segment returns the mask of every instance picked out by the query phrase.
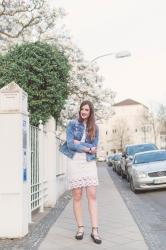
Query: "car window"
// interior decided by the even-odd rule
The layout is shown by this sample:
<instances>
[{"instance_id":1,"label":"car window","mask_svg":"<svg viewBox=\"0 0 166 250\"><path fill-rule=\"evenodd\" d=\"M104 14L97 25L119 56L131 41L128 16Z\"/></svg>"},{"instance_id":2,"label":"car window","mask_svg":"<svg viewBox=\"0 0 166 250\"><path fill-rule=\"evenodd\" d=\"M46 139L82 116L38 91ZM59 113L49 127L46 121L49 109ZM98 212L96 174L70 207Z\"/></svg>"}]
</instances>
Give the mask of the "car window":
<instances>
[{"instance_id":1,"label":"car window","mask_svg":"<svg viewBox=\"0 0 166 250\"><path fill-rule=\"evenodd\" d=\"M152 162L161 161L165 161L166 159L166 151L161 151L157 152L152 152L144 154L136 155L134 160L134 164L139 164Z\"/></svg>"},{"instance_id":2,"label":"car window","mask_svg":"<svg viewBox=\"0 0 166 250\"><path fill-rule=\"evenodd\" d=\"M114 160L118 161L119 159L120 161L121 156L122 155L115 155Z\"/></svg>"},{"instance_id":3,"label":"car window","mask_svg":"<svg viewBox=\"0 0 166 250\"><path fill-rule=\"evenodd\" d=\"M127 155L133 155L139 152L149 151L151 150L155 150L157 149L156 145L152 144L143 144L139 145L136 145L127 147L127 150L126 148Z\"/></svg>"}]
</instances>

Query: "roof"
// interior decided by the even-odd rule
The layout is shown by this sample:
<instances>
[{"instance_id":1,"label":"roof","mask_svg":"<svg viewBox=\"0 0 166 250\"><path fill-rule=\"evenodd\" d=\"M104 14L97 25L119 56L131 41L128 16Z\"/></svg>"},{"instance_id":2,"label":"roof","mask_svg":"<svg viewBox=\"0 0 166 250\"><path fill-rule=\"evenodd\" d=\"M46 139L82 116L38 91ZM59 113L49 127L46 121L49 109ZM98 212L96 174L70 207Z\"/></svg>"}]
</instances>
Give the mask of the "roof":
<instances>
[{"instance_id":1,"label":"roof","mask_svg":"<svg viewBox=\"0 0 166 250\"><path fill-rule=\"evenodd\" d=\"M134 100L130 99L126 99L118 103L116 103L112 106L121 106L134 105L143 105L144 107L144 105Z\"/></svg>"}]
</instances>

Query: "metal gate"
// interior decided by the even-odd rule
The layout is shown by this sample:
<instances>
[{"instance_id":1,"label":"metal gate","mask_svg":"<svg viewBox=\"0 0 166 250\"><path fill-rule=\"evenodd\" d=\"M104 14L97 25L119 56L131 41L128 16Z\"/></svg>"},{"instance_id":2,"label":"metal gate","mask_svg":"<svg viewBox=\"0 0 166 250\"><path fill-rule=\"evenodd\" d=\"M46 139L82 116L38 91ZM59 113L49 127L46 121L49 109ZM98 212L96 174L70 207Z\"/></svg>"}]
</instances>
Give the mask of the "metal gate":
<instances>
[{"instance_id":1,"label":"metal gate","mask_svg":"<svg viewBox=\"0 0 166 250\"><path fill-rule=\"evenodd\" d=\"M30 143L31 161L31 211L32 211L40 207L41 195L40 185L39 170L39 130L37 127L31 126L30 127Z\"/></svg>"}]
</instances>

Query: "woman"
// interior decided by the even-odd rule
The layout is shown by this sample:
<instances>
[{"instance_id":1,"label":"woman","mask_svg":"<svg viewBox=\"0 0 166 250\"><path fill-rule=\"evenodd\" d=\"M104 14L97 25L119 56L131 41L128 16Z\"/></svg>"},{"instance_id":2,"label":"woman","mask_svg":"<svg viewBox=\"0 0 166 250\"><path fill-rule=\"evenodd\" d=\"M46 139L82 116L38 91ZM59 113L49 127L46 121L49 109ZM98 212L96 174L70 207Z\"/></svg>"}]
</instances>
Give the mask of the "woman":
<instances>
[{"instance_id":1,"label":"woman","mask_svg":"<svg viewBox=\"0 0 166 250\"><path fill-rule=\"evenodd\" d=\"M84 229L82 217L82 212L81 203L83 188L87 189L86 190L86 194L88 201L88 205L89 211L92 227L92 231L91 236L94 242L100 245L102 241L98 233L97 203L96 202L96 187L98 184L98 180L96 162L96 153L98 141L98 134L99 136L98 128L95 123L94 110L93 104L89 101L83 101L81 105L80 104L79 118L75 120L70 121L67 127L67 138L66 143L62 147L60 151L70 158L69 161L68 175L69 179L69 185L72 190L73 203L73 207L74 213L78 228L75 238L82 241L84 233Z\"/></svg>"}]
</instances>

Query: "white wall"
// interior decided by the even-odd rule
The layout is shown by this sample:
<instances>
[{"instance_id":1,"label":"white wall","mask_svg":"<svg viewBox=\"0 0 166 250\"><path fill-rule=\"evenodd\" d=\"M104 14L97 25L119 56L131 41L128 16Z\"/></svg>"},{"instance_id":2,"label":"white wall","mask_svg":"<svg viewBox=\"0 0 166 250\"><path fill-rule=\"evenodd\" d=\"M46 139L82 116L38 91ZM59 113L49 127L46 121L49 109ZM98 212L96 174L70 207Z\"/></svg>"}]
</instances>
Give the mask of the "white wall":
<instances>
[{"instance_id":1,"label":"white wall","mask_svg":"<svg viewBox=\"0 0 166 250\"><path fill-rule=\"evenodd\" d=\"M14 238L23 237L28 233L29 213L30 206L29 205L30 201L29 199L30 187L29 183L30 181L30 177L28 174L28 154L29 156L28 148L29 126L29 120L27 110L27 96L25 92L16 84L12 82L12 83L6 86L0 90L0 162L1 160L0 169L0 237Z\"/></svg>"}]
</instances>

